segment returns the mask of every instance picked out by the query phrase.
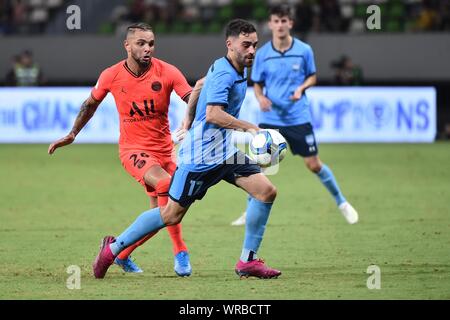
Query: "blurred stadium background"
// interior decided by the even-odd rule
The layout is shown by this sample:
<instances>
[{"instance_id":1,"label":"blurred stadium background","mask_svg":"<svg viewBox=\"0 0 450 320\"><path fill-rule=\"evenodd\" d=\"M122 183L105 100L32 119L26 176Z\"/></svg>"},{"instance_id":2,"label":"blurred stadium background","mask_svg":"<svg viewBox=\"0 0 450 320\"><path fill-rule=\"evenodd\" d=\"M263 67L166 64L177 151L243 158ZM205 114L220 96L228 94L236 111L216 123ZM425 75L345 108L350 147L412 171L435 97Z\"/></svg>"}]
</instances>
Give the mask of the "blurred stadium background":
<instances>
[{"instance_id":1,"label":"blurred stadium background","mask_svg":"<svg viewBox=\"0 0 450 320\"><path fill-rule=\"evenodd\" d=\"M261 43L271 38L266 26L267 10L272 4L286 2L295 7L294 35L311 44L315 54L319 88L310 89L319 134L324 133L322 141L347 142L431 142L450 139L450 0L167 0L0 0L0 101L0 199L2 246L1 276L0 298L80 298L64 287L67 266L76 263L83 269L83 298L221 299L378 298L449 298L448 216L450 148L447 141L430 144L370 144L322 145L321 153L336 169L337 174L362 215L362 224L348 228L334 212L333 205L316 181L290 155L281 167L283 174L273 177L280 190L279 208L269 227L264 252L272 264L286 270L285 280L268 284L264 282L230 283L236 250L240 247L242 231L228 226L244 207L245 196L220 184L186 219L185 235L192 250L195 277L186 283L172 277L169 242L164 234L147 245L152 248L137 253L150 279L119 277L116 268L108 282L96 282L88 277L98 238L112 228L116 233L130 222L130 212L139 212L148 205L141 188L121 169L114 145L86 145L62 150L50 159L46 153L47 145L27 145L31 142L48 143L69 131L80 106L103 69L125 58L122 42L126 25L142 20L154 26L156 35L156 56L178 67L192 83L203 75L213 60L225 53L222 30L228 19L247 18L257 24ZM100 108L79 140L91 133L91 142L116 142L118 128L109 125L115 107L110 99ZM382 293L369 292L365 286L366 266L376 262L387 272ZM368 30L366 8L374 3L381 8L381 30ZM65 23L71 14L66 11L71 4L81 8L81 29L70 31ZM369 108L366 121L358 122L359 105ZM250 98L243 113L249 119L256 106ZM298 170L301 182L291 180L288 173ZM292 259L282 253L287 249L300 255ZM349 119L340 117L348 112L349 105L355 113ZM348 123L357 124L352 132L342 129ZM301 206L301 220L293 209ZM111 290L111 283L125 291ZM360 132L369 130L368 137ZM217 207L224 210L210 212Z\"/></svg>"},{"instance_id":2,"label":"blurred stadium background","mask_svg":"<svg viewBox=\"0 0 450 320\"><path fill-rule=\"evenodd\" d=\"M283 2L275 0L171 0L167 1L149 0L0 0L0 81L5 85L15 85L13 74L24 51L29 50L42 75L35 81L44 86L92 86L103 69L125 56L122 45L122 40L126 26L133 22L144 21L155 27L157 39L156 56L177 66L192 83L203 75L213 59L224 54L222 30L227 20L234 17L248 18L257 25L262 43L270 38L266 23L267 8L273 4ZM314 50L318 74L319 86L343 85L360 86L434 86L437 93L437 138L446 139L450 137L450 60L447 55L450 50L450 0L289 0L295 10L295 35L311 44ZM367 30L366 23L368 16L366 9L370 4L379 5L381 12L381 30ZM69 30L66 25L68 5L77 4L81 10L81 30Z\"/></svg>"}]
</instances>

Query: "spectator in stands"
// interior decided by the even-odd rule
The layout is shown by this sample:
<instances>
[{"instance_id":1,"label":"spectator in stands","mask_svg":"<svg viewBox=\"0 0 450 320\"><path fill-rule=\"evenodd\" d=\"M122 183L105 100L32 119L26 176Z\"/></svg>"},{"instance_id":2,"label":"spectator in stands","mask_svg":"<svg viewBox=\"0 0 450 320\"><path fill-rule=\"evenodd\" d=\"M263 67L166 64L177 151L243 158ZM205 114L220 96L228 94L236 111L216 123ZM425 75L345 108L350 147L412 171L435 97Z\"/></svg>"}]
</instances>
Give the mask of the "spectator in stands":
<instances>
[{"instance_id":1,"label":"spectator in stands","mask_svg":"<svg viewBox=\"0 0 450 320\"><path fill-rule=\"evenodd\" d=\"M320 14L320 31L325 32L339 32L346 31L346 26L344 25L344 21L341 14L341 9L339 4L337 0L319 0Z\"/></svg>"},{"instance_id":2,"label":"spectator in stands","mask_svg":"<svg viewBox=\"0 0 450 320\"><path fill-rule=\"evenodd\" d=\"M436 30L438 26L439 20L439 16L434 4L433 0L422 0L422 8L419 14L418 18L416 22L415 29L419 31L427 31Z\"/></svg>"},{"instance_id":3,"label":"spectator in stands","mask_svg":"<svg viewBox=\"0 0 450 320\"><path fill-rule=\"evenodd\" d=\"M147 8L144 0L135 0L129 3L129 14L128 19L133 22L137 21L141 21L145 12Z\"/></svg>"},{"instance_id":4,"label":"spectator in stands","mask_svg":"<svg viewBox=\"0 0 450 320\"><path fill-rule=\"evenodd\" d=\"M315 16L313 9L313 2L310 0L306 0L298 3L295 9L295 20L294 29L296 32L305 33L311 29L313 25L313 20Z\"/></svg>"},{"instance_id":5,"label":"spectator in stands","mask_svg":"<svg viewBox=\"0 0 450 320\"><path fill-rule=\"evenodd\" d=\"M8 86L16 86L16 82L15 71L18 66L21 62L21 56L19 55L14 55L11 60L11 64L12 66L10 70L8 72L5 79L5 85Z\"/></svg>"},{"instance_id":6,"label":"spectator in stands","mask_svg":"<svg viewBox=\"0 0 450 320\"><path fill-rule=\"evenodd\" d=\"M450 30L450 0L444 0L440 2L439 13L440 13L439 30L446 31Z\"/></svg>"},{"instance_id":7,"label":"spectator in stands","mask_svg":"<svg viewBox=\"0 0 450 320\"><path fill-rule=\"evenodd\" d=\"M159 6L160 16L160 21L164 22L167 26L175 22L180 16L183 9L183 5L177 0L167 0L165 1L159 1L158 6Z\"/></svg>"},{"instance_id":8,"label":"spectator in stands","mask_svg":"<svg viewBox=\"0 0 450 320\"><path fill-rule=\"evenodd\" d=\"M15 0L11 3L13 4L12 11L12 20L15 31L26 31L27 29L22 30L28 22L27 20L28 8L26 3L22 0Z\"/></svg>"},{"instance_id":9,"label":"spectator in stands","mask_svg":"<svg viewBox=\"0 0 450 320\"><path fill-rule=\"evenodd\" d=\"M42 72L40 68L33 60L33 56L31 51L27 50L20 55L13 58L13 65L12 69L8 73L6 81L7 85L14 86L38 86L43 84L43 76Z\"/></svg>"},{"instance_id":10,"label":"spectator in stands","mask_svg":"<svg viewBox=\"0 0 450 320\"><path fill-rule=\"evenodd\" d=\"M0 34L6 34L11 33L11 8L10 3L5 1L6 0L0 0Z\"/></svg>"},{"instance_id":11,"label":"spectator in stands","mask_svg":"<svg viewBox=\"0 0 450 320\"><path fill-rule=\"evenodd\" d=\"M335 81L337 85L344 86L357 86L362 84L363 79L362 70L359 66L355 65L350 58L346 56L343 56L337 61L332 62L332 67L336 70L335 77Z\"/></svg>"}]
</instances>

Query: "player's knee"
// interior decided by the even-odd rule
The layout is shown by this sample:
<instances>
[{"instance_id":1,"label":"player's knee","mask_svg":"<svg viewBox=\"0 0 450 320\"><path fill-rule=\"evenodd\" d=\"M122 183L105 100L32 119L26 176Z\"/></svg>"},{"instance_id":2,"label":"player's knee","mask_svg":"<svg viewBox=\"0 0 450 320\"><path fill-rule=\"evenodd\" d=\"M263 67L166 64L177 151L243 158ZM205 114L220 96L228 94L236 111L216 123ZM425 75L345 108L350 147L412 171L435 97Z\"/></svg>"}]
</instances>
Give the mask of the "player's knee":
<instances>
[{"instance_id":1,"label":"player's knee","mask_svg":"<svg viewBox=\"0 0 450 320\"><path fill-rule=\"evenodd\" d=\"M264 202L273 202L275 199L277 195L277 191L275 186L272 184L268 184L264 189L261 195L261 199L260 200Z\"/></svg>"},{"instance_id":2,"label":"player's knee","mask_svg":"<svg viewBox=\"0 0 450 320\"><path fill-rule=\"evenodd\" d=\"M144 182L148 185L151 186L152 184L151 175L148 171L144 174L143 178Z\"/></svg>"},{"instance_id":3,"label":"player's knee","mask_svg":"<svg viewBox=\"0 0 450 320\"><path fill-rule=\"evenodd\" d=\"M314 173L316 173L320 172L321 168L322 168L322 164L317 160L306 161L305 163L308 169Z\"/></svg>"},{"instance_id":4,"label":"player's knee","mask_svg":"<svg viewBox=\"0 0 450 320\"><path fill-rule=\"evenodd\" d=\"M171 212L164 214L164 212L163 211L162 218L162 219L165 225L168 226L175 225L181 222L182 218L182 216L175 213Z\"/></svg>"},{"instance_id":5,"label":"player's knee","mask_svg":"<svg viewBox=\"0 0 450 320\"><path fill-rule=\"evenodd\" d=\"M161 216L163 221L166 226L175 225L181 222L182 219L184 215L182 211L178 210L172 206L169 205L161 209Z\"/></svg>"},{"instance_id":6,"label":"player's knee","mask_svg":"<svg viewBox=\"0 0 450 320\"><path fill-rule=\"evenodd\" d=\"M170 217L165 221L164 222L166 226L170 226L179 224L182 220L181 217L176 216L172 216Z\"/></svg>"}]
</instances>

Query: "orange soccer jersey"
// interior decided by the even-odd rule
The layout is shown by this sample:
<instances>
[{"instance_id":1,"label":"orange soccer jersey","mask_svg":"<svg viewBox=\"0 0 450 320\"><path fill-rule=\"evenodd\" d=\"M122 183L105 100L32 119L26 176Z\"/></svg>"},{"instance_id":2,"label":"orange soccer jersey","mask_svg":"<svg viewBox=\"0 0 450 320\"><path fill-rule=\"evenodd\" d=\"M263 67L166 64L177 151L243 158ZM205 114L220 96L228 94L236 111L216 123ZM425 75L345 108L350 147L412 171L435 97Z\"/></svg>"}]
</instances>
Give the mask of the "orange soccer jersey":
<instances>
[{"instance_id":1,"label":"orange soccer jersey","mask_svg":"<svg viewBox=\"0 0 450 320\"><path fill-rule=\"evenodd\" d=\"M152 58L150 68L138 77L127 67L126 59L104 70L101 74L96 85L91 92L93 98L98 101L102 101L109 91L114 97L117 109L119 113L120 133L119 146L121 150L134 149L144 149L157 154L171 156L173 145L171 138L168 116L168 109L170 101L170 95L173 89L183 99L191 93L192 89L182 74L176 67L156 58Z\"/></svg>"}]
</instances>

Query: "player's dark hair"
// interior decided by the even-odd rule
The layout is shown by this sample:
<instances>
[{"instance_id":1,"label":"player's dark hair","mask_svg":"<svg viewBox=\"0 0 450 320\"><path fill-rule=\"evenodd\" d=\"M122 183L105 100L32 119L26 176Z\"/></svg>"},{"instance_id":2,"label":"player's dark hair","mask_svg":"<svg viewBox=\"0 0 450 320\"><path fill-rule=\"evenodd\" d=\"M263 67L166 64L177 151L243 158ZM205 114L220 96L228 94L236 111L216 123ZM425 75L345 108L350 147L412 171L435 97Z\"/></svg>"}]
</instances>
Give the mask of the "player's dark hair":
<instances>
[{"instance_id":1,"label":"player's dark hair","mask_svg":"<svg viewBox=\"0 0 450 320\"><path fill-rule=\"evenodd\" d=\"M140 23L135 23L127 27L127 34L133 33L137 30L148 31L153 31L152 27L148 24L147 23L139 22Z\"/></svg>"},{"instance_id":2,"label":"player's dark hair","mask_svg":"<svg viewBox=\"0 0 450 320\"><path fill-rule=\"evenodd\" d=\"M269 17L272 15L277 15L275 16L282 17L286 16L291 20L293 20L293 14L290 6L286 4L278 4L280 5L276 5L270 8L269 13Z\"/></svg>"},{"instance_id":3,"label":"player's dark hair","mask_svg":"<svg viewBox=\"0 0 450 320\"><path fill-rule=\"evenodd\" d=\"M233 37L237 37L241 34L247 35L248 34L256 32L256 27L255 29L254 25L247 21L242 19L234 19L229 22L226 27L225 37L227 38L231 36Z\"/></svg>"}]
</instances>

